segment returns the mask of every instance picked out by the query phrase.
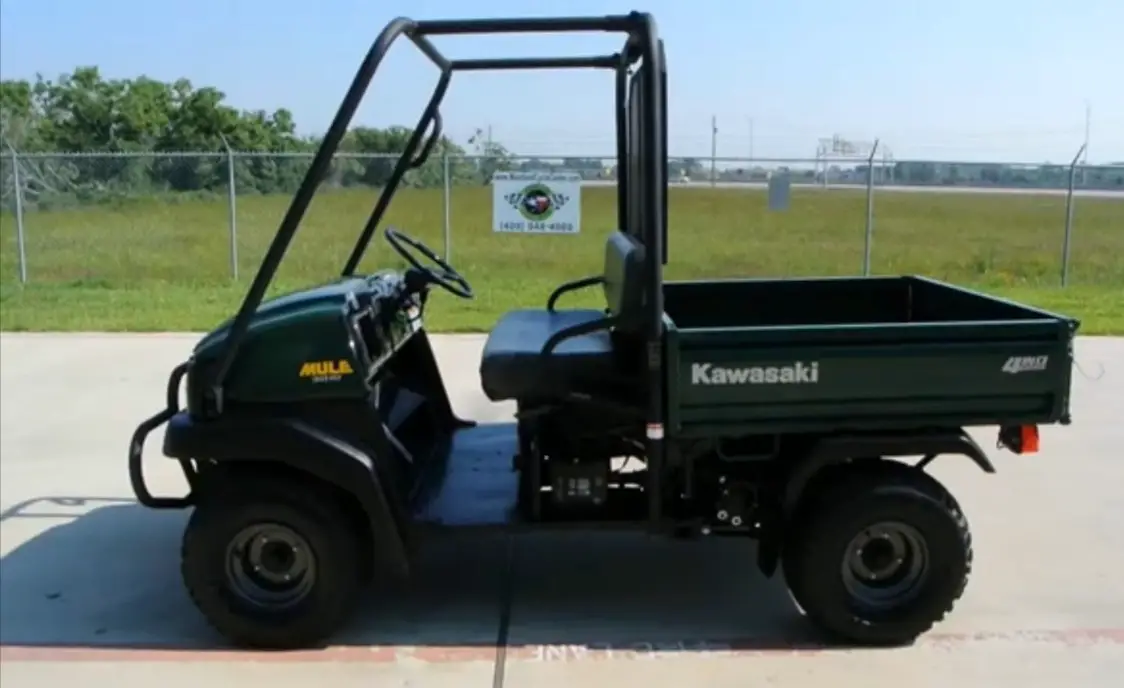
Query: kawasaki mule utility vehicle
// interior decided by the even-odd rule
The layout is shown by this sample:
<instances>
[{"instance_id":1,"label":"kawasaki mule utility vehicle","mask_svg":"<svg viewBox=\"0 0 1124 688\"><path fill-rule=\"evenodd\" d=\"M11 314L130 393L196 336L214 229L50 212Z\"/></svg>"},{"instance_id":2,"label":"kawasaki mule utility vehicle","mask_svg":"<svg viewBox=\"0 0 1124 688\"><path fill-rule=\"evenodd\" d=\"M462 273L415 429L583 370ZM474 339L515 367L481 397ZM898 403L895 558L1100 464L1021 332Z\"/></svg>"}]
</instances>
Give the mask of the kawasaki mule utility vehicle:
<instances>
[{"instance_id":1,"label":"kawasaki mule utility vehicle","mask_svg":"<svg viewBox=\"0 0 1124 688\"><path fill-rule=\"evenodd\" d=\"M755 539L759 568L768 576L780 567L793 597L815 624L852 643L906 643L944 617L965 588L973 557L967 522L954 497L924 470L937 455L962 455L990 474L994 466L964 427L998 426L998 443L1018 454L1037 450L1039 424L1068 423L1074 320L920 277L670 282L661 277L667 258L666 76L663 47L651 16L634 13L596 18L393 21L374 42L318 151L236 316L203 338L169 380L166 409L139 426L128 451L132 486L141 504L154 508L194 508L181 547L183 580L199 609L223 635L245 647L297 647L323 643L346 618L362 585L381 572L410 573L413 548L428 534L455 529L583 527ZM599 67L615 74L619 226L605 241L603 273L560 285L539 308L509 311L488 335L479 369L483 392L493 401L515 401L515 422L491 426L460 420L452 409L423 322L433 287L464 300L474 298L470 282L430 248L389 226L382 236L411 267L358 276L356 268L406 171L423 164L441 135L440 103L454 71ZM442 70L440 80L337 280L265 301L263 297L381 59L400 35L409 39ZM429 41L436 34L615 31L628 36L620 53L605 57L448 60ZM154 497L146 486L140 462L145 436L167 422L162 452L180 463L190 488L186 497ZM604 310L565 308L565 293L594 286L604 292ZM625 457L643 469L621 471ZM184 379L187 405L178 405Z\"/></svg>"}]
</instances>

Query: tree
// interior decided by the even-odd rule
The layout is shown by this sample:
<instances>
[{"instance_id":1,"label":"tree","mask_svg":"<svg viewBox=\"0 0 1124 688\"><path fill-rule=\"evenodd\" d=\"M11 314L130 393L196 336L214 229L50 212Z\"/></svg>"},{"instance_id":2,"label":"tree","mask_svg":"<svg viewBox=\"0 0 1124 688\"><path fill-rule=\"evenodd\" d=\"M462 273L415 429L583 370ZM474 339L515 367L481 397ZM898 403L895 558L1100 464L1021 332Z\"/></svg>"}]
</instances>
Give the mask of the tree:
<instances>
[{"instance_id":1,"label":"tree","mask_svg":"<svg viewBox=\"0 0 1124 688\"><path fill-rule=\"evenodd\" d=\"M25 158L28 168L21 181L31 202L50 198L135 195L174 191L216 192L227 188L227 148L254 153L236 157L235 182L240 192L293 192L303 176L319 138L298 136L291 111L242 111L225 104L225 94L212 87L195 87L187 78L168 83L141 76L130 79L105 79L96 67L80 67L53 80L37 75L34 80L6 80L0 83L0 145L29 153L61 153L56 157ZM412 131L403 126L385 128L357 127L347 133L341 145L341 153L327 183L337 186L381 186L388 180L398 154L404 149ZM443 136L424 165L406 174L405 184L424 186L439 185L443 178L443 155L456 156L455 175L464 176L477 173L464 159L464 150ZM493 161L503 161L510 156L498 143L487 151ZM183 152L213 152L213 155L174 155ZM128 156L140 152L166 153L153 156ZM94 157L75 157L70 153L83 153Z\"/></svg>"},{"instance_id":2,"label":"tree","mask_svg":"<svg viewBox=\"0 0 1124 688\"><path fill-rule=\"evenodd\" d=\"M512 170L514 163L511 153L503 145L495 141L481 129L477 128L468 142L473 148L473 152L476 172L480 180L485 184L490 183L495 172Z\"/></svg>"},{"instance_id":3,"label":"tree","mask_svg":"<svg viewBox=\"0 0 1124 688\"><path fill-rule=\"evenodd\" d=\"M412 133L411 129L401 126L393 126L385 129L357 127L348 132L341 144L341 151L359 156L338 161L333 178L334 183L345 186L360 184L372 186L382 186L387 182L401 152L405 150ZM464 149L442 136L423 165L408 172L404 180L405 184L413 186L438 186L443 182L443 158L447 155L463 159L465 154Z\"/></svg>"}]
</instances>

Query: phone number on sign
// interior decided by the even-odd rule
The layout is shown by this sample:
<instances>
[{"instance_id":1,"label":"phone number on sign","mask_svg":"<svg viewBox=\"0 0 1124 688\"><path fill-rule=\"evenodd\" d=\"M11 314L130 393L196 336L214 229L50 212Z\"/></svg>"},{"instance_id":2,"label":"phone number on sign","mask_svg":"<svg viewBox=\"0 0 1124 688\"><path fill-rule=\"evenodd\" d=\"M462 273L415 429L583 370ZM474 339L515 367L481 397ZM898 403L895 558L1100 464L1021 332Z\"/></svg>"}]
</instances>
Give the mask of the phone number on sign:
<instances>
[{"instance_id":1,"label":"phone number on sign","mask_svg":"<svg viewBox=\"0 0 1124 688\"><path fill-rule=\"evenodd\" d=\"M542 232L565 233L575 233L575 228L573 223L565 222L549 222L545 223L539 222L500 222L498 226L499 231L520 232Z\"/></svg>"}]
</instances>

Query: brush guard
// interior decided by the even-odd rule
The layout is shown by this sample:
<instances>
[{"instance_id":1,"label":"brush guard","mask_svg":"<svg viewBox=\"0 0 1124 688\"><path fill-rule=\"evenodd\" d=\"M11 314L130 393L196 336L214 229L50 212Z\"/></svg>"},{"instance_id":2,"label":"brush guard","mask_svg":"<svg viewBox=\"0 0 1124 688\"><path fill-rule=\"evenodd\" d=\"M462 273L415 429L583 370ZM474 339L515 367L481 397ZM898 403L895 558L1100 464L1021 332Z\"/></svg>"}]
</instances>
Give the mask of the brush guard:
<instances>
[{"instance_id":1,"label":"brush guard","mask_svg":"<svg viewBox=\"0 0 1124 688\"><path fill-rule=\"evenodd\" d=\"M137 501L143 506L154 509L182 509L194 505L198 471L190 458L177 458L189 487L187 495L180 497L158 497L153 495L147 486L143 470L143 448L148 435L157 428L165 424L180 411L179 402L179 391L182 380L190 364L185 362L174 368L168 380L166 405L165 409L141 423L134 432L129 447L128 467L131 486Z\"/></svg>"}]
</instances>

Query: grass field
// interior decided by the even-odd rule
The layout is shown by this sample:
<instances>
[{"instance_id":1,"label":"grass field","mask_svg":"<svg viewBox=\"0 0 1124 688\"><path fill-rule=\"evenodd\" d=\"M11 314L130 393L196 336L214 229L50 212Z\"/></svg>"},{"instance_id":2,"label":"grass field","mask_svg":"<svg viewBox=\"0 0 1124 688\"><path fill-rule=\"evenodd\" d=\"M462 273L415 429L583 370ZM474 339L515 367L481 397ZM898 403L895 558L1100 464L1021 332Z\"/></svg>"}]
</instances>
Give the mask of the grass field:
<instances>
[{"instance_id":1,"label":"grass field","mask_svg":"<svg viewBox=\"0 0 1124 688\"><path fill-rule=\"evenodd\" d=\"M206 330L228 315L238 303L288 203L287 197L240 196L237 213L240 282L231 282L227 206L224 200L152 200L25 214L25 231L30 285L19 287L13 217L3 215L0 230L0 326L5 330ZM1071 288L1059 289L1065 206L1063 197L968 194L883 193L876 197L873 264L877 274L919 273L976 287L1083 318L1085 333L1124 333L1124 200L1078 198L1071 257ZM672 188L670 199L671 278L834 275L855 274L861 270L866 202L863 192L799 190L786 213L767 212L763 191ZM610 188L586 188L582 196L583 224L580 236L525 236L492 234L490 189L465 187L452 190L452 262L472 281L478 296L472 303L445 296L436 299L429 322L435 330L486 330L500 312L519 305L541 305L556 283L600 271L603 238L615 225L615 196ZM374 199L371 190L323 193L314 203L278 277L274 292L329 279L337 273ZM441 190L413 189L400 192L386 220L441 250L443 202ZM373 243L364 264L369 269L392 260L381 238ZM575 295L571 303L594 303L597 294Z\"/></svg>"}]
</instances>

